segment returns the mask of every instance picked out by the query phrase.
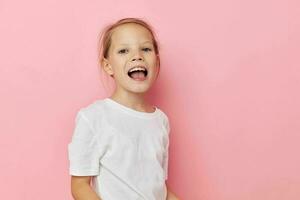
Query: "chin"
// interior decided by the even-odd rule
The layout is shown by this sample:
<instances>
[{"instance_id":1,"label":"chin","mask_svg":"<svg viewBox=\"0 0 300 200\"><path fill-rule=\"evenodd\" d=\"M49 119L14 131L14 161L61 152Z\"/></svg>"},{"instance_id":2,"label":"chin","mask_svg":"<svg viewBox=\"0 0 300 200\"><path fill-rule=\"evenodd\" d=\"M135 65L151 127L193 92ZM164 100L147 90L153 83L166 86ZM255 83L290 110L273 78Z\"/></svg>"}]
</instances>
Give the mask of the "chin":
<instances>
[{"instance_id":1,"label":"chin","mask_svg":"<svg viewBox=\"0 0 300 200\"><path fill-rule=\"evenodd\" d=\"M135 88L130 88L129 91L133 93L145 93L151 88L149 87L137 87Z\"/></svg>"}]
</instances>

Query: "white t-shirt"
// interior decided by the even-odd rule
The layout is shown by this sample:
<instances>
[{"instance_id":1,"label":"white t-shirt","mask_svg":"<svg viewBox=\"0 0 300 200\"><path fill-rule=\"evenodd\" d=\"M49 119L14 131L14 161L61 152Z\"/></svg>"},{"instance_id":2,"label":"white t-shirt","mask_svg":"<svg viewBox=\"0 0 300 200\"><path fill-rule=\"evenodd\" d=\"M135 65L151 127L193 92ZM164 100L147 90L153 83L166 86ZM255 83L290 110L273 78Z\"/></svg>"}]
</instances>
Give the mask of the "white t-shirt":
<instances>
[{"instance_id":1,"label":"white t-shirt","mask_svg":"<svg viewBox=\"0 0 300 200\"><path fill-rule=\"evenodd\" d=\"M94 190L99 196L103 200L166 200L167 190L165 182L168 174L168 158L169 136L170 129L169 122L167 115L157 107L155 111L151 113L138 111L121 104L109 98L96 100L89 105L80 109L77 114L76 119L76 124L71 141L68 145L68 154L70 163L69 174L76 176L93 176L92 183Z\"/></svg>"}]
</instances>

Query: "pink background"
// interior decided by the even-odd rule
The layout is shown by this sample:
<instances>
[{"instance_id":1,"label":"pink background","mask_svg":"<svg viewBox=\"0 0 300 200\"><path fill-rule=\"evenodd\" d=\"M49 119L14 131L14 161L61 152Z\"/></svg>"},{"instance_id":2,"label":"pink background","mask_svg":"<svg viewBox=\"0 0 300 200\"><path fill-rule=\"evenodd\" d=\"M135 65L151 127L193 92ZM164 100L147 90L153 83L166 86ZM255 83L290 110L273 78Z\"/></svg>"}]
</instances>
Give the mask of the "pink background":
<instances>
[{"instance_id":1,"label":"pink background","mask_svg":"<svg viewBox=\"0 0 300 200\"><path fill-rule=\"evenodd\" d=\"M1 178L0 189L1 199L20 200L71 200L70 179L68 171L67 145L70 140L74 125L75 113L79 108L108 95L102 85L97 64L97 38L99 30L106 24L123 17L144 17L155 27L161 46L162 67L159 79L151 92L154 96L151 100L168 114L171 125L169 177L168 184L182 200L300 200L300 96L299 92L300 82L300 9L299 1L273 0L224 1L220 0L204 1L79 1L29 0L25 1L1 0L0 5L0 83L1 109L0 122L1 126L0 153Z\"/></svg>"}]
</instances>

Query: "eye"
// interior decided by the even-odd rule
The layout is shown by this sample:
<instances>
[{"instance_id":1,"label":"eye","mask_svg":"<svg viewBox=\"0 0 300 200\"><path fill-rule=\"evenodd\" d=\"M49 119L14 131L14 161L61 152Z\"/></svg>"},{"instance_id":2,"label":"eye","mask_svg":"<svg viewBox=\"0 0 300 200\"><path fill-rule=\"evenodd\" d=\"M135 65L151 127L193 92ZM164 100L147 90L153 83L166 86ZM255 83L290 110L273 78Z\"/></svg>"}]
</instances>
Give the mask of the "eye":
<instances>
[{"instance_id":1,"label":"eye","mask_svg":"<svg viewBox=\"0 0 300 200\"><path fill-rule=\"evenodd\" d=\"M150 48L143 48L144 51L152 51L152 49Z\"/></svg>"},{"instance_id":2,"label":"eye","mask_svg":"<svg viewBox=\"0 0 300 200\"><path fill-rule=\"evenodd\" d=\"M128 49L122 49L117 52L120 54L126 53L124 52Z\"/></svg>"}]
</instances>

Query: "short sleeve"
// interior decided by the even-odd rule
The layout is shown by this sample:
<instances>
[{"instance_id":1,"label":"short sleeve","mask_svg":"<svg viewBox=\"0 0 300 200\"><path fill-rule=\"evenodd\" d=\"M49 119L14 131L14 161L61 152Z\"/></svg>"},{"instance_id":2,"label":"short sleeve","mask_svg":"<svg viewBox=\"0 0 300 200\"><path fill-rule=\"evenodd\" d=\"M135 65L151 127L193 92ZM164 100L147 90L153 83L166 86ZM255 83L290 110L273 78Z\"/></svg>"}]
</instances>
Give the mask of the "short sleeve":
<instances>
[{"instance_id":1,"label":"short sleeve","mask_svg":"<svg viewBox=\"0 0 300 200\"><path fill-rule=\"evenodd\" d=\"M165 125L167 133L165 142L164 146L165 144L165 149L163 159L163 167L165 176L164 176L166 181L168 178L168 169L169 153L169 140L170 126L168 118L166 117Z\"/></svg>"},{"instance_id":2,"label":"short sleeve","mask_svg":"<svg viewBox=\"0 0 300 200\"><path fill-rule=\"evenodd\" d=\"M98 141L95 136L95 132L92 128L88 120L84 114L80 111L76 114L75 126L71 142L68 145L69 167L69 174L76 176L94 176L99 175L99 171L100 159L103 153L103 148L99 148Z\"/></svg>"}]
</instances>

